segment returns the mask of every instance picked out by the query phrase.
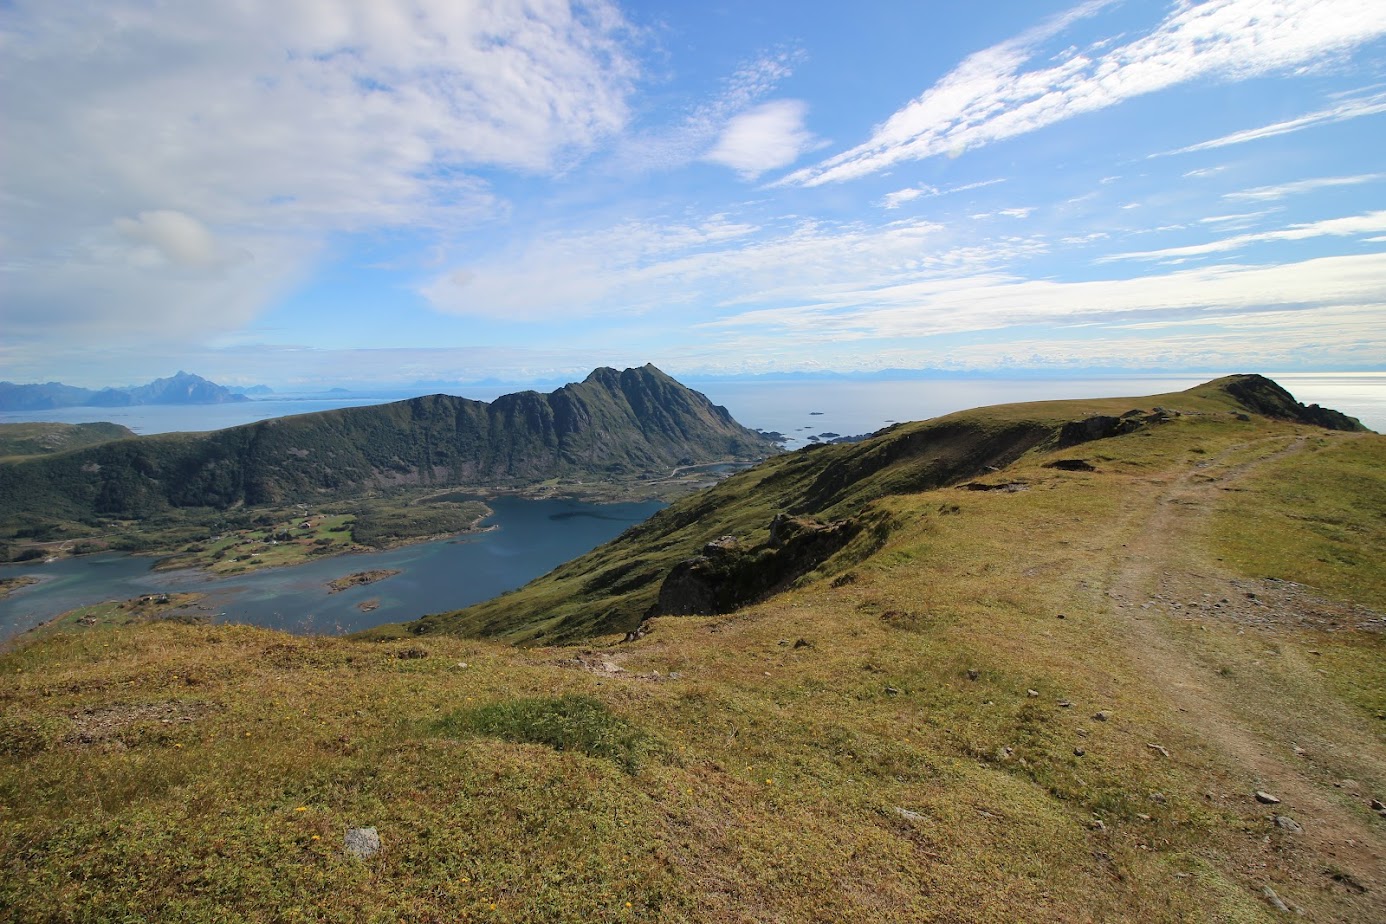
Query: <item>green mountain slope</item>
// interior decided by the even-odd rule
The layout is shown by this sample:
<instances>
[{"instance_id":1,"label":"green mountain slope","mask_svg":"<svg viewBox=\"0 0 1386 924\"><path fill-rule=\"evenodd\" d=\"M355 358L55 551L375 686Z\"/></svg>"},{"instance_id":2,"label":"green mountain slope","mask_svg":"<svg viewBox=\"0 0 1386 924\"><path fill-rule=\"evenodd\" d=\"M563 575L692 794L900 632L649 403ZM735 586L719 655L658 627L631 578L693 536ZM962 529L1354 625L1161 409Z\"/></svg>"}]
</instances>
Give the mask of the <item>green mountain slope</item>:
<instances>
[{"instance_id":1,"label":"green mountain slope","mask_svg":"<svg viewBox=\"0 0 1386 924\"><path fill-rule=\"evenodd\" d=\"M81 448L115 440L135 437L136 433L121 425L105 422L74 424L47 422L0 424L0 459L13 459L18 457L44 455Z\"/></svg>"},{"instance_id":2,"label":"green mountain slope","mask_svg":"<svg viewBox=\"0 0 1386 924\"><path fill-rule=\"evenodd\" d=\"M382 487L426 485L471 487L525 485L556 477L657 472L694 461L761 458L774 451L773 443L735 423L725 411L651 366L621 372L599 368L583 381L544 395L532 391L508 395L489 403L443 395L276 419L204 434L162 434L0 467L0 523L24 517L91 518L144 518L172 508L225 508L320 500Z\"/></svg>"},{"instance_id":3,"label":"green mountain slope","mask_svg":"<svg viewBox=\"0 0 1386 924\"><path fill-rule=\"evenodd\" d=\"M474 636L497 636L520 642L571 642L597 633L635 631L643 618L663 613L724 612L763 598L794 583L839 574L872 551L899 525L890 498L989 476L1030 454L1065 450L1115 435L1152 432L1173 422L1220 420L1250 412L1343 430L1362 430L1360 423L1335 411L1301 405L1278 385L1260 376L1232 376L1180 393L1150 397L1046 402L980 409L893 427L862 443L813 447L776 457L701 494L684 499L613 541L512 593L456 612L433 614L402 627L390 626L371 631L374 636L443 632ZM722 536L736 539L709 547Z\"/></svg>"}]
</instances>

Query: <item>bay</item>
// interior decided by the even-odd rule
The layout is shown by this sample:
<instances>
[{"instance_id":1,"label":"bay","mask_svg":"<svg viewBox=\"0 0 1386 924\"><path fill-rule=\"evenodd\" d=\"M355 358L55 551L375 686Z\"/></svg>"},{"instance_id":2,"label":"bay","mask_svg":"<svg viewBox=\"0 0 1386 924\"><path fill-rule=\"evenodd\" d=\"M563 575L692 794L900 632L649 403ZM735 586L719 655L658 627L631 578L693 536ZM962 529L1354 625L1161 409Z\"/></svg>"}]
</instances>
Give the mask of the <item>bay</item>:
<instances>
[{"instance_id":1,"label":"bay","mask_svg":"<svg viewBox=\"0 0 1386 924\"><path fill-rule=\"evenodd\" d=\"M493 530L375 552L337 556L299 565L218 578L196 571L153 572L154 558L116 554L66 558L48 564L0 565L0 577L31 575L41 580L0 599L0 641L79 606L158 593L195 592L209 595L204 602L217 621L253 624L303 634L341 634L466 606L505 593L611 539L664 506L658 501L594 504L562 499L532 500L502 496L488 501L495 514L484 523ZM328 594L327 582L359 571L397 569L401 573L375 583ZM369 600L379 601L376 609L363 613L358 605Z\"/></svg>"}]
</instances>

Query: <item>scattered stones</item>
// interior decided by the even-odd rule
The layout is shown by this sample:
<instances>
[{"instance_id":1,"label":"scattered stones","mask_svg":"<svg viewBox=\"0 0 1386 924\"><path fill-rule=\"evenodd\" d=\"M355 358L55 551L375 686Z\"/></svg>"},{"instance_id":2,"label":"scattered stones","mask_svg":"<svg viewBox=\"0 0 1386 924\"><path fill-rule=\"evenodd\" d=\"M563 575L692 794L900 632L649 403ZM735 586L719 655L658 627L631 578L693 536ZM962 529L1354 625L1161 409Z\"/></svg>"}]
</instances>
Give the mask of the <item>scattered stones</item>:
<instances>
[{"instance_id":1,"label":"scattered stones","mask_svg":"<svg viewBox=\"0 0 1386 924\"><path fill-rule=\"evenodd\" d=\"M902 807L895 807L894 811L898 816L907 821L914 822L918 822L924 820L924 815Z\"/></svg>"},{"instance_id":2,"label":"scattered stones","mask_svg":"<svg viewBox=\"0 0 1386 924\"><path fill-rule=\"evenodd\" d=\"M1071 708L1073 704L1071 701L1065 700L1058 700L1057 705L1061 708Z\"/></svg>"},{"instance_id":3,"label":"scattered stones","mask_svg":"<svg viewBox=\"0 0 1386 924\"><path fill-rule=\"evenodd\" d=\"M347 830L344 841L345 851L361 859L365 859L371 857L381 849L381 842L376 826L369 827L351 828Z\"/></svg>"},{"instance_id":4,"label":"scattered stones","mask_svg":"<svg viewBox=\"0 0 1386 924\"><path fill-rule=\"evenodd\" d=\"M1079 746L1074 748L1073 752L1076 757L1081 757L1085 756L1086 752L1083 747Z\"/></svg>"},{"instance_id":5,"label":"scattered stones","mask_svg":"<svg viewBox=\"0 0 1386 924\"><path fill-rule=\"evenodd\" d=\"M412 647L401 650L396 653L396 658L405 660L412 659L422 659L428 657L428 650L418 647Z\"/></svg>"},{"instance_id":6,"label":"scattered stones","mask_svg":"<svg viewBox=\"0 0 1386 924\"><path fill-rule=\"evenodd\" d=\"M1167 804L1167 798L1162 792L1151 792L1148 796L1149 801L1159 804Z\"/></svg>"},{"instance_id":7,"label":"scattered stones","mask_svg":"<svg viewBox=\"0 0 1386 924\"><path fill-rule=\"evenodd\" d=\"M805 648L814 648L814 644L803 638L799 638L793 643L793 648L797 650Z\"/></svg>"},{"instance_id":8,"label":"scattered stones","mask_svg":"<svg viewBox=\"0 0 1386 924\"><path fill-rule=\"evenodd\" d=\"M1056 614L1056 618L1061 620L1066 619L1066 615L1062 613Z\"/></svg>"},{"instance_id":9,"label":"scattered stones","mask_svg":"<svg viewBox=\"0 0 1386 924\"><path fill-rule=\"evenodd\" d=\"M1106 831L1105 823L1100 819L1094 819L1089 825L1089 829L1099 832Z\"/></svg>"},{"instance_id":10,"label":"scattered stones","mask_svg":"<svg viewBox=\"0 0 1386 924\"><path fill-rule=\"evenodd\" d=\"M1027 689L1026 693L1027 697L1032 698L1036 698L1040 695L1038 691L1033 689Z\"/></svg>"},{"instance_id":11,"label":"scattered stones","mask_svg":"<svg viewBox=\"0 0 1386 924\"><path fill-rule=\"evenodd\" d=\"M894 696L899 695L901 691L897 688L888 685L884 688L887 695Z\"/></svg>"},{"instance_id":12,"label":"scattered stones","mask_svg":"<svg viewBox=\"0 0 1386 924\"><path fill-rule=\"evenodd\" d=\"M1277 797L1267 792L1258 790L1254 794L1256 801L1262 804L1271 805L1280 804L1281 800Z\"/></svg>"},{"instance_id":13,"label":"scattered stones","mask_svg":"<svg viewBox=\"0 0 1386 924\"><path fill-rule=\"evenodd\" d=\"M1147 748L1157 752L1167 759L1171 756L1167 748L1159 744L1153 743L1148 743Z\"/></svg>"},{"instance_id":14,"label":"scattered stones","mask_svg":"<svg viewBox=\"0 0 1386 924\"><path fill-rule=\"evenodd\" d=\"M1109 720L1111 713L1106 710L1100 710L1091 717L1096 721L1105 722Z\"/></svg>"},{"instance_id":15,"label":"scattered stones","mask_svg":"<svg viewBox=\"0 0 1386 924\"><path fill-rule=\"evenodd\" d=\"M1273 814L1272 821L1277 828L1294 833L1303 833L1303 827L1291 817L1278 814Z\"/></svg>"},{"instance_id":16,"label":"scattered stones","mask_svg":"<svg viewBox=\"0 0 1386 924\"><path fill-rule=\"evenodd\" d=\"M980 676L980 671L976 669L968 669L966 673L969 680L974 681L978 680Z\"/></svg>"}]
</instances>

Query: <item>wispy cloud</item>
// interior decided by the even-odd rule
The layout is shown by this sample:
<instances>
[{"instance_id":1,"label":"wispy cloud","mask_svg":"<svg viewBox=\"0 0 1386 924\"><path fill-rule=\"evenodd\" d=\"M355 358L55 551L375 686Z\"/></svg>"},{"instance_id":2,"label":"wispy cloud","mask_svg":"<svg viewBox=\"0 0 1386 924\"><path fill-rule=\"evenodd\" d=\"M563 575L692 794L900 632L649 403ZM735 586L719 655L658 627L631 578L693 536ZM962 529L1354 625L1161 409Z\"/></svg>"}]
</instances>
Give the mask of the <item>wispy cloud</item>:
<instances>
[{"instance_id":1,"label":"wispy cloud","mask_svg":"<svg viewBox=\"0 0 1386 924\"><path fill-rule=\"evenodd\" d=\"M446 313L517 322L549 322L577 317L619 317L676 311L680 324L717 316L745 305L832 297L832 293L981 273L1045 251L1046 242L1038 236L1010 235L993 240L960 240L943 225L917 218L878 225L789 219L756 227L723 218L690 224L630 222L606 229L536 236L508 252L492 254L434 277L419 290L435 308Z\"/></svg>"},{"instance_id":2,"label":"wispy cloud","mask_svg":"<svg viewBox=\"0 0 1386 924\"><path fill-rule=\"evenodd\" d=\"M990 180L975 182L942 189L930 186L910 187L886 194L878 204L885 209L895 209L907 202L920 198L930 198L949 195L961 192L987 187L1005 182L1005 178L996 178Z\"/></svg>"},{"instance_id":3,"label":"wispy cloud","mask_svg":"<svg viewBox=\"0 0 1386 924\"><path fill-rule=\"evenodd\" d=\"M1349 217L1293 225L1278 230L1239 235L1205 243L1147 251L1112 254L1101 258L1096 262L1105 263L1129 260L1170 260L1238 250L1253 244L1277 241L1298 241L1327 236L1340 237L1386 231L1386 209Z\"/></svg>"},{"instance_id":4,"label":"wispy cloud","mask_svg":"<svg viewBox=\"0 0 1386 924\"><path fill-rule=\"evenodd\" d=\"M792 75L795 65L802 55L795 51L778 51L757 57L743 64L727 79L713 98L698 104L672 123L652 128L638 128L621 139L613 159L614 168L622 172L670 170L702 159L732 121L765 100L783 80Z\"/></svg>"},{"instance_id":5,"label":"wispy cloud","mask_svg":"<svg viewBox=\"0 0 1386 924\"><path fill-rule=\"evenodd\" d=\"M1311 64L1327 55L1344 52L1386 33L1386 5L1376 0L1211 0L1198 4L1182 2L1151 33L1119 46L1091 47L1046 67L1028 67L1044 43L1075 22L1098 13L1110 3L1098 1L1080 5L1034 30L972 55L930 89L885 121L867 142L785 178L782 182L811 186L852 179L882 171L899 162L961 152L1012 137L1199 78L1241 80Z\"/></svg>"},{"instance_id":6,"label":"wispy cloud","mask_svg":"<svg viewBox=\"0 0 1386 924\"><path fill-rule=\"evenodd\" d=\"M795 305L746 311L709 325L738 332L759 331L765 335L816 340L850 339L882 341L1011 328L1026 325L1071 325L1095 323L1129 323L1144 319L1206 317L1289 310L1341 309L1366 305L1386 307L1386 253L1318 258L1270 267L1222 265L1116 279L1074 282L1020 279L997 273L912 284L844 290Z\"/></svg>"},{"instance_id":7,"label":"wispy cloud","mask_svg":"<svg viewBox=\"0 0 1386 924\"><path fill-rule=\"evenodd\" d=\"M1242 130L1204 142L1150 156L1155 157L1189 153L1220 148L1286 134L1322 125L1335 123L1386 112L1386 93L1380 93L1346 101L1337 105L1295 118L1252 129ZM1199 171L1192 171L1189 175L1197 175Z\"/></svg>"},{"instance_id":8,"label":"wispy cloud","mask_svg":"<svg viewBox=\"0 0 1386 924\"><path fill-rule=\"evenodd\" d=\"M1028 217L1035 209L1032 207L1014 207L1000 209L988 212L972 214L968 216L974 220L984 220L996 217L1003 217L1015 219L1023 219Z\"/></svg>"},{"instance_id":9,"label":"wispy cloud","mask_svg":"<svg viewBox=\"0 0 1386 924\"><path fill-rule=\"evenodd\" d=\"M1374 173L1351 176L1313 178L1272 186L1260 187L1224 194L1223 198L1237 200L1260 201L1272 201L1321 189L1365 184L1385 178L1386 174Z\"/></svg>"}]
</instances>

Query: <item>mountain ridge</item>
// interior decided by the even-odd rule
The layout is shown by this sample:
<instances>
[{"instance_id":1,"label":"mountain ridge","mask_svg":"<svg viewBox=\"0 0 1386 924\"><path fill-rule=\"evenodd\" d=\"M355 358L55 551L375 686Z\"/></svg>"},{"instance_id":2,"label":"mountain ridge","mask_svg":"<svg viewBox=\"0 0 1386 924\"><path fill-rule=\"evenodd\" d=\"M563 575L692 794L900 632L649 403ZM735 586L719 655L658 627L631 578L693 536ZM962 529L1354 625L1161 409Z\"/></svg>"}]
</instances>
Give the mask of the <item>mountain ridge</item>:
<instances>
[{"instance_id":1,"label":"mountain ridge","mask_svg":"<svg viewBox=\"0 0 1386 924\"><path fill-rule=\"evenodd\" d=\"M604 368L546 395L528 390L485 402L439 394L389 403L282 417L200 434L157 434L0 467L0 523L27 516L143 518L172 508L225 508L314 501L382 488L423 486L508 487L532 485L548 479L659 473L692 462L759 459L777 450L767 439L737 424L726 411L649 365L621 372Z\"/></svg>"},{"instance_id":2,"label":"mountain ridge","mask_svg":"<svg viewBox=\"0 0 1386 924\"><path fill-rule=\"evenodd\" d=\"M53 382L38 384L20 384L0 381L0 411L23 411L56 409L70 407L119 407L149 405L202 405L251 401L247 396L197 375L179 370L174 376L157 379L144 385L90 389Z\"/></svg>"}]
</instances>

